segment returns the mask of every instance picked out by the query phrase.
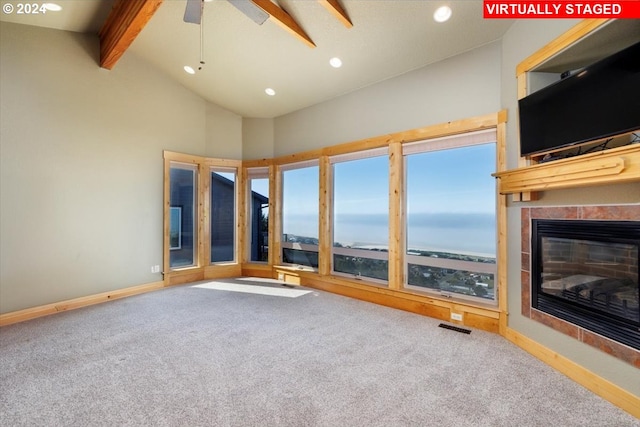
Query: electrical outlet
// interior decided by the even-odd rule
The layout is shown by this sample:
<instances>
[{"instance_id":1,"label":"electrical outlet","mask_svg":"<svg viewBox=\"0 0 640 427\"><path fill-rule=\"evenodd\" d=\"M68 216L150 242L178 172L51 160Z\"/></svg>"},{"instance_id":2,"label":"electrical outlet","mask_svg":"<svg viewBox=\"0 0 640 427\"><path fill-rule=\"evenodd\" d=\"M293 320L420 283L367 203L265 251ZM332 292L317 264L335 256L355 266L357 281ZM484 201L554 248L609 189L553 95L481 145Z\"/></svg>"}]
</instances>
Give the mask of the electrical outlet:
<instances>
[{"instance_id":1,"label":"electrical outlet","mask_svg":"<svg viewBox=\"0 0 640 427\"><path fill-rule=\"evenodd\" d=\"M464 320L463 319L463 315L459 313L451 313L451 320L460 321Z\"/></svg>"},{"instance_id":2,"label":"electrical outlet","mask_svg":"<svg viewBox=\"0 0 640 427\"><path fill-rule=\"evenodd\" d=\"M160 271L160 266L158 265L153 265L155 266L151 266L151 273L159 273Z\"/></svg>"},{"instance_id":3,"label":"electrical outlet","mask_svg":"<svg viewBox=\"0 0 640 427\"><path fill-rule=\"evenodd\" d=\"M285 276L284 273L280 272L278 274L278 280L283 281L285 280Z\"/></svg>"}]
</instances>

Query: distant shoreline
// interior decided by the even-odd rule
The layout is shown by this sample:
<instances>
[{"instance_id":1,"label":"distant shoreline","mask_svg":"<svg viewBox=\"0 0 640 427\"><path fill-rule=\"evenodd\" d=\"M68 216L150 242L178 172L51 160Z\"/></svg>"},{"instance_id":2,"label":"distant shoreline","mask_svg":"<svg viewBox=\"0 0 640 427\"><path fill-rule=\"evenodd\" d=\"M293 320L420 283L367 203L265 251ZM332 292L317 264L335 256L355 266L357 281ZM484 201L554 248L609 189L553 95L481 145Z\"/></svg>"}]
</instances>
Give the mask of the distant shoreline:
<instances>
[{"instance_id":1,"label":"distant shoreline","mask_svg":"<svg viewBox=\"0 0 640 427\"><path fill-rule=\"evenodd\" d=\"M417 252L431 252L444 253L454 255L461 255L481 257L485 258L496 259L496 255L478 252L466 251L458 251L454 252L450 249L414 247L407 249L407 255L418 255ZM388 245L371 244L356 242L350 245L348 245L338 242L342 247L354 249L377 250L383 250L388 251ZM411 252L416 252L416 254L412 254Z\"/></svg>"},{"instance_id":2,"label":"distant shoreline","mask_svg":"<svg viewBox=\"0 0 640 427\"><path fill-rule=\"evenodd\" d=\"M419 252L439 253L444 254L486 258L494 260L497 258L496 254L475 251L438 248L430 247L418 247L414 246L407 249L407 255L413 255L420 256ZM339 242L334 242L338 245L337 247L366 250L388 251L389 249L388 245L376 243L354 242L347 243ZM315 245L319 244L318 239L294 234L287 234L284 236L288 236L284 241L303 243Z\"/></svg>"}]
</instances>

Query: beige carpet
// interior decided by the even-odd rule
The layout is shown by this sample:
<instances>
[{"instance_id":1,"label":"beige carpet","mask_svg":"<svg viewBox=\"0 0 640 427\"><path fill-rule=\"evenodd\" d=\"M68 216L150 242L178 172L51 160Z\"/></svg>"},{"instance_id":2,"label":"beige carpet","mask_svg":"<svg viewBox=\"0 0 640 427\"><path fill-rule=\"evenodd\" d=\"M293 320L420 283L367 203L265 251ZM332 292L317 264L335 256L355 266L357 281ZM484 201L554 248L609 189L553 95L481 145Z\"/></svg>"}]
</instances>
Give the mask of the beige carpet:
<instances>
[{"instance_id":1,"label":"beige carpet","mask_svg":"<svg viewBox=\"0 0 640 427\"><path fill-rule=\"evenodd\" d=\"M496 335L474 330L469 335L441 328L438 320L313 290L285 288L274 282L239 279L180 286L0 328L0 426L363 426L612 426L640 426L640 422Z\"/></svg>"}]
</instances>

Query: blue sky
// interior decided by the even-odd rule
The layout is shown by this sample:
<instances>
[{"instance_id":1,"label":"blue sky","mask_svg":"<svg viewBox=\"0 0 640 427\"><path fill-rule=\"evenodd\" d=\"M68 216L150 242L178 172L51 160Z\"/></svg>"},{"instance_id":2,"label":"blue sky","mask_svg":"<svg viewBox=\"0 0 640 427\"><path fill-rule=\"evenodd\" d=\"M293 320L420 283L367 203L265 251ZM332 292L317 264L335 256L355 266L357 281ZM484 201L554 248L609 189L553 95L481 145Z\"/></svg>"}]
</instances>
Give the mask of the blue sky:
<instances>
[{"instance_id":1,"label":"blue sky","mask_svg":"<svg viewBox=\"0 0 640 427\"><path fill-rule=\"evenodd\" d=\"M251 182L251 190L256 192L268 198L269 196L269 185L268 178L263 178L265 179L252 179Z\"/></svg>"},{"instance_id":2,"label":"blue sky","mask_svg":"<svg viewBox=\"0 0 640 427\"><path fill-rule=\"evenodd\" d=\"M406 168L410 211L416 213L492 213L495 209L495 199L486 195L495 193L495 180L491 175L495 170L495 144L484 144L476 146L437 151L408 156ZM335 188L335 198L341 202L337 213L352 214L379 214L388 212L388 200L381 201L379 195L388 193L388 160L386 156L356 161L351 161L335 165L335 180L341 184ZM296 212L300 214L311 214L317 211L317 199L318 167L305 170L288 172L293 179L286 180L285 205L296 206Z\"/></svg>"},{"instance_id":3,"label":"blue sky","mask_svg":"<svg viewBox=\"0 0 640 427\"><path fill-rule=\"evenodd\" d=\"M389 189L388 156L377 157L334 164L334 211L336 215L349 214L379 214L388 212L388 195Z\"/></svg>"},{"instance_id":4,"label":"blue sky","mask_svg":"<svg viewBox=\"0 0 640 427\"><path fill-rule=\"evenodd\" d=\"M495 172L495 144L485 144L469 147L431 152L409 156L407 163L407 181L409 200L409 213L491 213L495 211L495 197L490 197L495 194L495 179L490 174Z\"/></svg>"},{"instance_id":5,"label":"blue sky","mask_svg":"<svg viewBox=\"0 0 640 427\"><path fill-rule=\"evenodd\" d=\"M457 230L474 230L475 235L483 234L482 241L494 231L495 223L492 219L495 212L495 180L491 175L495 170L495 143L416 154L406 157L407 213L408 225L413 232L411 239L421 246L438 234L443 242ZM359 160L334 164L334 191L335 219L334 236L336 241L364 241L368 238L380 244L387 238L388 208L388 156ZM318 238L318 166L286 172L284 183L285 227L284 232ZM253 190L268 195L268 180L254 180Z\"/></svg>"}]
</instances>

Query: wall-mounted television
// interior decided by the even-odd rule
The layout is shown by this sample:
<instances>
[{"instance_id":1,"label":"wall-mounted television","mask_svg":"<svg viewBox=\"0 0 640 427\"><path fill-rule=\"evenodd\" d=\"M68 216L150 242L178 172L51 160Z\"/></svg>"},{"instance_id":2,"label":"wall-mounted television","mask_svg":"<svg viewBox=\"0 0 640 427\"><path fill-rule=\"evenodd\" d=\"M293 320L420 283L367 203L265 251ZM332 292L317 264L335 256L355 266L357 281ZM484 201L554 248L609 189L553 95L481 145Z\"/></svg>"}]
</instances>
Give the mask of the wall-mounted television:
<instances>
[{"instance_id":1,"label":"wall-mounted television","mask_svg":"<svg viewBox=\"0 0 640 427\"><path fill-rule=\"evenodd\" d=\"M523 98L519 102L520 149L523 156L596 140L640 129L640 42L631 46L573 73L569 76Z\"/></svg>"}]
</instances>

